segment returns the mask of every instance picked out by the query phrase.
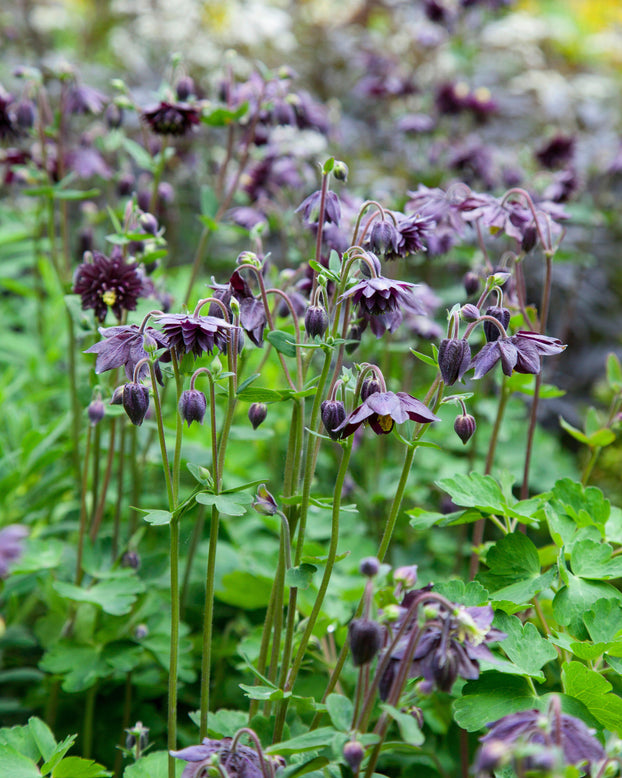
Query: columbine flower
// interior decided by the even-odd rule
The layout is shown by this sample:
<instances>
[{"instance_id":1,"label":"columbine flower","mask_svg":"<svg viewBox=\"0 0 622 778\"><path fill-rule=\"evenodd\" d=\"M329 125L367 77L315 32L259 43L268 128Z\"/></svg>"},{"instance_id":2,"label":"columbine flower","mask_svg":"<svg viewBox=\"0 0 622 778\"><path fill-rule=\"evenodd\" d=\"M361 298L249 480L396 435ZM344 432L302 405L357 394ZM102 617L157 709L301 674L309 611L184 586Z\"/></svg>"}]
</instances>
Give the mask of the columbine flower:
<instances>
[{"instance_id":1,"label":"columbine flower","mask_svg":"<svg viewBox=\"0 0 622 778\"><path fill-rule=\"evenodd\" d=\"M211 285L214 290L213 296L224 304L227 308L231 317L233 316L230 306L232 296L239 302L240 324L253 343L260 348L263 344L263 334L267 321L265 309L262 299L254 296L249 285L237 269L231 276L227 285L214 284ZM209 315L218 318L223 318L221 307L213 303L209 309Z\"/></svg>"},{"instance_id":2,"label":"columbine flower","mask_svg":"<svg viewBox=\"0 0 622 778\"><path fill-rule=\"evenodd\" d=\"M575 150L575 137L557 134L536 151L535 155L538 161L545 167L549 169L554 169L562 167L572 161Z\"/></svg>"},{"instance_id":3,"label":"columbine flower","mask_svg":"<svg viewBox=\"0 0 622 778\"><path fill-rule=\"evenodd\" d=\"M342 438L348 437L364 422L368 422L375 434L387 434L391 432L395 423L403 423L409 419L421 423L428 423L439 420L437 416L418 400L403 392L374 392L367 397L364 402L353 411L349 415L334 431Z\"/></svg>"},{"instance_id":4,"label":"columbine flower","mask_svg":"<svg viewBox=\"0 0 622 778\"><path fill-rule=\"evenodd\" d=\"M465 339L450 338L445 338L440 342L438 353L438 364L441 375L444 382L447 386L453 385L457 380L461 380L463 376L470 366L471 358L470 346Z\"/></svg>"},{"instance_id":5,"label":"columbine flower","mask_svg":"<svg viewBox=\"0 0 622 778\"><path fill-rule=\"evenodd\" d=\"M179 355L192 352L197 357L206 352L211 354L215 348L225 352L231 334L235 327L224 320L211 316L196 316L188 314L168 314L157 317L158 324L162 324L162 328L171 348L175 348Z\"/></svg>"},{"instance_id":6,"label":"columbine flower","mask_svg":"<svg viewBox=\"0 0 622 778\"><path fill-rule=\"evenodd\" d=\"M480 739L482 746L476 758L474 768L478 775L491 775L495 769L505 763L520 760L523 770L538 769L541 764L550 761L555 765L560 757L564 765L581 765L590 775L592 764L605 759L605 750L584 722L573 716L561 713L558 698L554 698L547 713L533 709L510 714L488 725L490 731ZM542 746L534 751L532 746Z\"/></svg>"},{"instance_id":7,"label":"columbine flower","mask_svg":"<svg viewBox=\"0 0 622 778\"><path fill-rule=\"evenodd\" d=\"M143 294L143 280L136 265L127 263L120 252L113 251L110 258L99 252L94 252L76 269L73 291L81 296L83 309L94 309L95 315L99 322L104 321L110 308L118 319L121 320L124 311L135 310L138 298Z\"/></svg>"},{"instance_id":8,"label":"columbine flower","mask_svg":"<svg viewBox=\"0 0 622 778\"><path fill-rule=\"evenodd\" d=\"M185 135L192 127L200 122L200 111L195 107L186 103L173 103L162 101L158 105L144 109L142 113L142 118L156 134L179 136Z\"/></svg>"},{"instance_id":9,"label":"columbine flower","mask_svg":"<svg viewBox=\"0 0 622 778\"><path fill-rule=\"evenodd\" d=\"M304 221L308 224L318 224L319 210L321 199L321 191L317 190L305 199L295 211L297 213L301 213ZM326 192L324 212L324 222L339 225L341 217L341 207L339 199L336 193L330 190Z\"/></svg>"},{"instance_id":10,"label":"columbine flower","mask_svg":"<svg viewBox=\"0 0 622 778\"><path fill-rule=\"evenodd\" d=\"M5 578L9 571L11 564L17 560L23 553L23 542L28 534L28 529L21 525L10 525L0 530L0 578Z\"/></svg>"},{"instance_id":11,"label":"columbine flower","mask_svg":"<svg viewBox=\"0 0 622 778\"><path fill-rule=\"evenodd\" d=\"M492 606L477 606L469 607L457 606L451 611L441 605L437 614L422 626L408 674L410 678L423 677L427 688L437 687L442 691L449 691L458 676L470 680L479 678L479 661L494 659L486 644L503 639L507 635L491 627L494 614ZM382 698L386 699L400 663L404 658L413 635L411 627L391 652L391 660L380 683L379 690ZM420 596L420 592L410 592L405 597L401 607L409 607L413 597Z\"/></svg>"},{"instance_id":12,"label":"columbine flower","mask_svg":"<svg viewBox=\"0 0 622 778\"><path fill-rule=\"evenodd\" d=\"M514 336L507 338L502 338L486 344L471 361L471 367L475 367L474 378L478 379L491 370L500 359L504 374L510 376L513 370L520 373L537 374L541 372L541 357L561 353L567 347L558 339L537 333L525 331L519 331Z\"/></svg>"},{"instance_id":13,"label":"columbine flower","mask_svg":"<svg viewBox=\"0 0 622 778\"><path fill-rule=\"evenodd\" d=\"M84 84L79 84L75 83L69 90L67 94L65 107L68 112L74 114L98 114L102 112L104 106L108 100L107 96L95 89Z\"/></svg>"},{"instance_id":14,"label":"columbine flower","mask_svg":"<svg viewBox=\"0 0 622 778\"><path fill-rule=\"evenodd\" d=\"M132 423L136 426L141 426L149 408L149 390L140 383L131 382L123 385L122 400L122 405Z\"/></svg>"},{"instance_id":15,"label":"columbine flower","mask_svg":"<svg viewBox=\"0 0 622 778\"><path fill-rule=\"evenodd\" d=\"M145 337L155 340L157 348L168 348L168 340L165 335L151 327L146 327L143 333L137 325L133 324L98 329L103 338L84 352L97 354L95 373L100 374L108 370L123 366L128 380L132 380L135 366L142 359L149 356L144 347ZM144 378L148 373L148 367L145 363L140 370L139 379Z\"/></svg>"},{"instance_id":16,"label":"columbine flower","mask_svg":"<svg viewBox=\"0 0 622 778\"><path fill-rule=\"evenodd\" d=\"M176 758L185 760L187 764L180 778L198 778L208 773L213 757L216 757L225 770L229 778L264 778L261 759L255 750L249 747L238 744L235 751L231 750L232 739L213 740L208 738L204 738L202 744L185 748L178 751L170 751L171 755Z\"/></svg>"},{"instance_id":17,"label":"columbine flower","mask_svg":"<svg viewBox=\"0 0 622 778\"><path fill-rule=\"evenodd\" d=\"M395 281L381 276L375 276L370 278L364 278L339 298L340 302L350 297L360 309L363 316L368 318L377 337L381 336L386 328L392 332L399 326L403 317L401 306L406 306L411 309L418 308L413 292L417 285L411 283ZM379 328L374 329L374 317L382 317Z\"/></svg>"}]
</instances>

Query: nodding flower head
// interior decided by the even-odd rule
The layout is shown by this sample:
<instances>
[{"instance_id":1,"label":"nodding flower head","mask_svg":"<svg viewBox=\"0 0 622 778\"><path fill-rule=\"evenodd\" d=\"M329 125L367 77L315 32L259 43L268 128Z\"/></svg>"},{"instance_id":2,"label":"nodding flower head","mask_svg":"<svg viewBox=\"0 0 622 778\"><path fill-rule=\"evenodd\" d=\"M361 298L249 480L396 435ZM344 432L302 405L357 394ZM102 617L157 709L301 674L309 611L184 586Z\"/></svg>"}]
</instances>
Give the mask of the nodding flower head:
<instances>
[{"instance_id":1,"label":"nodding flower head","mask_svg":"<svg viewBox=\"0 0 622 778\"><path fill-rule=\"evenodd\" d=\"M206 398L203 392L195 389L190 389L182 392L178 406L180 415L189 427L192 422L196 421L200 424L202 424L206 412L207 404Z\"/></svg>"},{"instance_id":2,"label":"nodding flower head","mask_svg":"<svg viewBox=\"0 0 622 778\"><path fill-rule=\"evenodd\" d=\"M413 293L417 285L406 282L395 281L381 276L373 276L369 278L364 278L340 297L340 301L351 298L354 304L359 307L363 318L368 319L376 336L380 337L386 329L393 332L403 320L403 309L419 312L419 306Z\"/></svg>"},{"instance_id":3,"label":"nodding flower head","mask_svg":"<svg viewBox=\"0 0 622 778\"><path fill-rule=\"evenodd\" d=\"M457 380L461 380L464 375L469 368L471 360L471 356L470 347L466 339L453 339L445 338L440 342L438 353L438 364L441 375L444 382L447 386L453 385Z\"/></svg>"},{"instance_id":4,"label":"nodding flower head","mask_svg":"<svg viewBox=\"0 0 622 778\"><path fill-rule=\"evenodd\" d=\"M262 768L262 757L252 748L238 744L232 749L232 738L225 738L218 740L204 738L201 744L170 752L174 758L185 760L187 764L180 778L198 778L210 774L210 767L215 759L224 768L225 774L231 778L264 778L265 773Z\"/></svg>"},{"instance_id":5,"label":"nodding flower head","mask_svg":"<svg viewBox=\"0 0 622 778\"><path fill-rule=\"evenodd\" d=\"M181 136L187 134L193 126L200 123L200 113L197 107L186 103L173 103L162 100L158 105L143 109L142 118L156 134L164 135Z\"/></svg>"},{"instance_id":6,"label":"nodding flower head","mask_svg":"<svg viewBox=\"0 0 622 778\"><path fill-rule=\"evenodd\" d=\"M225 351L231 335L236 326L228 323L223 319L212 316L196 316L188 314L167 314L156 318L162 329L168 341L170 348L175 348L179 355L191 353L198 357L205 353L213 353L214 349Z\"/></svg>"},{"instance_id":7,"label":"nodding flower head","mask_svg":"<svg viewBox=\"0 0 622 778\"><path fill-rule=\"evenodd\" d=\"M133 425L141 426L147 413L149 405L149 390L144 385L137 383L131 382L124 385L122 396L122 405Z\"/></svg>"},{"instance_id":8,"label":"nodding flower head","mask_svg":"<svg viewBox=\"0 0 622 778\"><path fill-rule=\"evenodd\" d=\"M348 437L365 422L369 423L373 431L377 434L389 434L396 423L401 424L409 419L421 423L428 423L439 420L437 416L418 400L403 392L374 392L368 396L366 400L354 410L346 418L334 431L342 438Z\"/></svg>"},{"instance_id":9,"label":"nodding flower head","mask_svg":"<svg viewBox=\"0 0 622 778\"><path fill-rule=\"evenodd\" d=\"M319 220L319 213L321 202L321 191L319 190L309 195L298 207L295 212L300 213L303 219L307 224L312 225L317 224ZM339 225L341 218L341 205L338 197L335 192L329 190L325 193L324 216L324 222Z\"/></svg>"},{"instance_id":10,"label":"nodding flower head","mask_svg":"<svg viewBox=\"0 0 622 778\"><path fill-rule=\"evenodd\" d=\"M94 371L98 374L123 366L128 380L132 380L134 369L139 361L149 356L144 347L146 338L155 341L157 349L168 348L168 340L164 334L148 326L142 333L138 325L121 325L108 328L99 328L103 339L86 350L85 353L95 353L97 357ZM149 371L147 364L142 364L138 377L142 379L148 375ZM159 375L159 367L156 363L156 375Z\"/></svg>"}]
</instances>

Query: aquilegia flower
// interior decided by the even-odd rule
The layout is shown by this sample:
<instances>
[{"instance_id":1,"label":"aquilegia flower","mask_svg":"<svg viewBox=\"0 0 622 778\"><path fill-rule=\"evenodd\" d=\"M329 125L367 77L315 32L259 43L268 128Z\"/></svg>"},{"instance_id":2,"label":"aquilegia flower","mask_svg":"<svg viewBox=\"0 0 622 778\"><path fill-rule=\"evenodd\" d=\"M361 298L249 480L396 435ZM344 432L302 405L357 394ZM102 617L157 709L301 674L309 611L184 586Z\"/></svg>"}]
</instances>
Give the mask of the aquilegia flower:
<instances>
[{"instance_id":1,"label":"aquilegia flower","mask_svg":"<svg viewBox=\"0 0 622 778\"><path fill-rule=\"evenodd\" d=\"M199 776L207 775L214 756L216 756L230 778L264 778L260 756L252 748L238 744L235 751L231 750L232 739L213 740L205 737L201 744L170 752L173 757L185 760L187 764L180 778L199 778Z\"/></svg>"},{"instance_id":2,"label":"aquilegia flower","mask_svg":"<svg viewBox=\"0 0 622 778\"><path fill-rule=\"evenodd\" d=\"M81 296L83 309L93 309L99 322L103 322L110 309L120 321L124 311L136 310L137 301L143 291L143 278L136 265L127 262L119 251L113 250L110 258L97 251L86 255L86 260L76 269L73 291Z\"/></svg>"},{"instance_id":3,"label":"aquilegia flower","mask_svg":"<svg viewBox=\"0 0 622 778\"><path fill-rule=\"evenodd\" d=\"M387 434L391 432L395 423L403 423L409 419L421 423L428 423L439 420L423 403L404 392L395 393L388 391L386 392L375 392L369 395L360 406L350 413L342 423L333 430L334 434L344 438L354 433L364 422L368 422L375 434Z\"/></svg>"},{"instance_id":4,"label":"aquilegia flower","mask_svg":"<svg viewBox=\"0 0 622 778\"><path fill-rule=\"evenodd\" d=\"M132 380L135 367L140 360L149 356L144 347L145 337L154 339L158 348L168 348L168 339L164 334L148 326L142 333L138 325L121 325L108 328L99 328L103 339L86 350L85 353L95 353L97 357L94 371L99 374L118 367L123 366L128 380ZM139 380L145 377L149 371L146 364L140 368Z\"/></svg>"},{"instance_id":5,"label":"aquilegia flower","mask_svg":"<svg viewBox=\"0 0 622 778\"><path fill-rule=\"evenodd\" d=\"M354 304L358 306L363 316L372 318L377 316L386 317L395 317L388 320L388 328L392 331L402 322L402 311L399 309L403 306L419 311L419 307L413 293L417 285L407 282L396 281L380 276L374 276L370 278L364 278L340 297L339 302L351 297Z\"/></svg>"},{"instance_id":6,"label":"aquilegia flower","mask_svg":"<svg viewBox=\"0 0 622 778\"><path fill-rule=\"evenodd\" d=\"M23 553L23 542L28 534L28 529L21 525L12 524L5 527L0 531L0 578L5 578L9 571L11 564L17 560Z\"/></svg>"},{"instance_id":7,"label":"aquilegia flower","mask_svg":"<svg viewBox=\"0 0 622 778\"><path fill-rule=\"evenodd\" d=\"M200 111L195 107L187 103L173 103L161 101L158 105L144 109L142 113L142 118L156 134L179 136L185 135L192 127L200 122Z\"/></svg>"},{"instance_id":8,"label":"aquilegia flower","mask_svg":"<svg viewBox=\"0 0 622 778\"><path fill-rule=\"evenodd\" d=\"M541 357L561 353L567 347L558 339L537 333L525 331L520 331L508 338L502 338L488 343L472 358L471 367L475 369L474 378L479 379L493 368L497 362L501 361L503 371L506 376L510 376L513 371L530 374L538 374L541 370Z\"/></svg>"},{"instance_id":9,"label":"aquilegia flower","mask_svg":"<svg viewBox=\"0 0 622 778\"><path fill-rule=\"evenodd\" d=\"M175 349L180 356L191 352L197 357L206 352L211 354L215 348L225 352L231 333L237 328L223 319L212 316L197 316L190 314L166 314L156 318L161 325L170 347Z\"/></svg>"},{"instance_id":10,"label":"aquilegia flower","mask_svg":"<svg viewBox=\"0 0 622 778\"><path fill-rule=\"evenodd\" d=\"M475 760L474 769L478 776L492 775L494 770L506 764L519 762L523 770L551 769L560 761L565 765L580 765L590 776L592 765L606 758L603 747L583 721L573 716L561 713L559 699L554 697L547 712L532 709L510 714L488 725L489 732L480 739L482 745Z\"/></svg>"}]
</instances>

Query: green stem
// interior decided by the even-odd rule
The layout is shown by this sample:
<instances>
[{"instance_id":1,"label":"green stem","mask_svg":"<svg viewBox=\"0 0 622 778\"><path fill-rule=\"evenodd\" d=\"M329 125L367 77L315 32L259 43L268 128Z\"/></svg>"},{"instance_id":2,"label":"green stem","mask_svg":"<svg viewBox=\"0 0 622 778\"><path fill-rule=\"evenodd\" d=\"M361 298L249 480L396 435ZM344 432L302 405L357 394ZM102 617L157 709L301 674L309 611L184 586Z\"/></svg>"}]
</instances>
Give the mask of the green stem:
<instances>
[{"instance_id":1,"label":"green stem","mask_svg":"<svg viewBox=\"0 0 622 778\"><path fill-rule=\"evenodd\" d=\"M304 632L287 678L284 691L290 691L293 687L302 664L308 643L310 639L322 606L332 573L336 557L339 537L339 518L343 486L347 472L352 446L352 436L342 448L341 459L334 486L331 526L331 534L325 569L312 610L307 620ZM277 742L281 739L289 699L285 698L280 704L277 714L273 742Z\"/></svg>"},{"instance_id":2,"label":"green stem","mask_svg":"<svg viewBox=\"0 0 622 778\"><path fill-rule=\"evenodd\" d=\"M203 622L200 714L200 736L201 740L207 736L207 730L210 696L211 658L213 626L214 592L216 555L219 527L219 513L216 506L212 506L209 547L206 580L205 600Z\"/></svg>"},{"instance_id":3,"label":"green stem","mask_svg":"<svg viewBox=\"0 0 622 778\"><path fill-rule=\"evenodd\" d=\"M180 537L179 520L178 515L173 515L170 524L170 572L171 606L170 664L169 669L168 700L168 715L167 719L168 733L167 745L169 751L177 749L177 691L179 640L180 605L179 590L179 541ZM175 759L169 755L168 766L168 772L169 778L175 778Z\"/></svg>"},{"instance_id":4,"label":"green stem","mask_svg":"<svg viewBox=\"0 0 622 778\"><path fill-rule=\"evenodd\" d=\"M79 533L76 564L75 585L79 587L83 576L82 565L84 542L86 531L87 506L86 498L88 483L88 473L92 432L93 428L91 424L87 429L86 445L82 479L80 508Z\"/></svg>"},{"instance_id":5,"label":"green stem","mask_svg":"<svg viewBox=\"0 0 622 778\"><path fill-rule=\"evenodd\" d=\"M91 758L93 738L93 730L95 707L97 692L97 681L86 691L83 726L82 741L82 756L86 759Z\"/></svg>"},{"instance_id":6,"label":"green stem","mask_svg":"<svg viewBox=\"0 0 622 778\"><path fill-rule=\"evenodd\" d=\"M91 523L90 534L91 542L95 542L103 519L108 489L110 482L114 460L115 448L116 425L117 419L113 417L110 423L110 432L107 458L103 484L96 509Z\"/></svg>"}]
</instances>

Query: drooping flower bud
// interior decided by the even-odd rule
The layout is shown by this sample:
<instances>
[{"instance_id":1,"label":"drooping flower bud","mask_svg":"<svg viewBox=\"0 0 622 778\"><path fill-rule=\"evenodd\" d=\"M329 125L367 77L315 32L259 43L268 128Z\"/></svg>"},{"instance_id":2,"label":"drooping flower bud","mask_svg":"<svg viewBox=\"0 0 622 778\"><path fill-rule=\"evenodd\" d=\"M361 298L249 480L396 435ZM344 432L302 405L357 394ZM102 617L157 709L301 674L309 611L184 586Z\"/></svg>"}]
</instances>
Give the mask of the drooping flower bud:
<instances>
[{"instance_id":1,"label":"drooping flower bud","mask_svg":"<svg viewBox=\"0 0 622 778\"><path fill-rule=\"evenodd\" d=\"M404 589L409 589L414 587L416 585L418 565L409 565L407 566L402 566L394 570L393 574L393 578L396 583L401 583Z\"/></svg>"},{"instance_id":2,"label":"drooping flower bud","mask_svg":"<svg viewBox=\"0 0 622 778\"><path fill-rule=\"evenodd\" d=\"M253 501L253 508L259 513L263 515L275 515L279 510L278 504L272 494L266 488L265 484L261 484L258 488L255 498Z\"/></svg>"},{"instance_id":3,"label":"drooping flower bud","mask_svg":"<svg viewBox=\"0 0 622 778\"><path fill-rule=\"evenodd\" d=\"M33 127L35 120L35 108L33 102L25 98L18 103L15 112L15 120L19 128L23 130L27 130Z\"/></svg>"},{"instance_id":4,"label":"drooping flower bud","mask_svg":"<svg viewBox=\"0 0 622 778\"><path fill-rule=\"evenodd\" d=\"M485 314L493 317L499 321L506 330L510 320L510 311L505 308L497 306L492 306L486 309ZM491 321L485 321L483 327L487 342L492 342L497 340L500 336L500 331Z\"/></svg>"},{"instance_id":5,"label":"drooping flower bud","mask_svg":"<svg viewBox=\"0 0 622 778\"><path fill-rule=\"evenodd\" d=\"M452 339L446 338L441 341L438 353L438 363L442 378L445 384L449 386L453 385L456 381L461 379L470 366L471 358L470 347L466 339Z\"/></svg>"},{"instance_id":6,"label":"drooping flower bud","mask_svg":"<svg viewBox=\"0 0 622 778\"><path fill-rule=\"evenodd\" d=\"M454 430L465 445L476 431L476 420L471 414L462 414L457 416L454 423Z\"/></svg>"},{"instance_id":7,"label":"drooping flower bud","mask_svg":"<svg viewBox=\"0 0 622 778\"><path fill-rule=\"evenodd\" d=\"M349 741L344 745L343 752L343 756L345 760L350 767L353 773L357 773L364 757L364 749L362 744L357 741Z\"/></svg>"},{"instance_id":8,"label":"drooping flower bud","mask_svg":"<svg viewBox=\"0 0 622 778\"><path fill-rule=\"evenodd\" d=\"M122 395L122 405L132 423L137 426L142 425L149 406L149 390L141 384L132 382L124 385Z\"/></svg>"},{"instance_id":9,"label":"drooping flower bud","mask_svg":"<svg viewBox=\"0 0 622 778\"><path fill-rule=\"evenodd\" d=\"M152 235L156 235L158 231L158 223L156 217L152 214L148 212L140 214L139 221L140 225L144 232Z\"/></svg>"},{"instance_id":10,"label":"drooping flower bud","mask_svg":"<svg viewBox=\"0 0 622 778\"><path fill-rule=\"evenodd\" d=\"M207 406L206 398L203 392L195 389L190 389L182 392L179 402L179 412L182 418L186 422L189 427L192 422L197 421L202 425Z\"/></svg>"},{"instance_id":11,"label":"drooping flower bud","mask_svg":"<svg viewBox=\"0 0 622 778\"><path fill-rule=\"evenodd\" d=\"M176 91L177 99L181 101L186 101L190 96L195 94L195 84L191 76L181 76L176 85Z\"/></svg>"},{"instance_id":12,"label":"drooping flower bud","mask_svg":"<svg viewBox=\"0 0 622 778\"><path fill-rule=\"evenodd\" d=\"M322 338L327 330L329 322L328 316L325 310L320 306L315 306L309 306L305 314L304 322L307 335L311 338L318 336Z\"/></svg>"},{"instance_id":13,"label":"drooping flower bud","mask_svg":"<svg viewBox=\"0 0 622 778\"><path fill-rule=\"evenodd\" d=\"M464 321L468 322L472 322L477 320L480 316L480 312L478 308L474 304L466 303L460 310L460 314Z\"/></svg>"},{"instance_id":14,"label":"drooping flower bud","mask_svg":"<svg viewBox=\"0 0 622 778\"><path fill-rule=\"evenodd\" d=\"M382 627L376 622L369 619L360 618L352 620L348 627L348 637L354 665L358 666L366 664L372 661L382 647L384 634Z\"/></svg>"},{"instance_id":15,"label":"drooping flower bud","mask_svg":"<svg viewBox=\"0 0 622 778\"><path fill-rule=\"evenodd\" d=\"M362 383L360 391L361 401L364 402L371 394L383 391L382 390L382 387L380 382L375 375L364 379Z\"/></svg>"},{"instance_id":16,"label":"drooping flower bud","mask_svg":"<svg viewBox=\"0 0 622 778\"><path fill-rule=\"evenodd\" d=\"M332 439L336 440L340 438L340 434L335 432L336 428L339 427L346 417L345 407L343 402L335 400L328 400L321 403L321 415L322 421L327 433Z\"/></svg>"},{"instance_id":17,"label":"drooping flower bud","mask_svg":"<svg viewBox=\"0 0 622 778\"><path fill-rule=\"evenodd\" d=\"M332 172L335 179L346 183L349 172L348 166L343 161L339 160L335 160Z\"/></svg>"},{"instance_id":18,"label":"drooping flower bud","mask_svg":"<svg viewBox=\"0 0 622 778\"><path fill-rule=\"evenodd\" d=\"M361 562L359 568L361 574L365 576L370 578L375 577L378 573L380 569L380 564L379 560L375 557L365 557Z\"/></svg>"},{"instance_id":19,"label":"drooping flower bud","mask_svg":"<svg viewBox=\"0 0 622 778\"><path fill-rule=\"evenodd\" d=\"M135 551L126 551L123 555L121 561L121 566L126 567L136 570L140 569L141 562L139 554Z\"/></svg>"},{"instance_id":20,"label":"drooping flower bud","mask_svg":"<svg viewBox=\"0 0 622 778\"><path fill-rule=\"evenodd\" d=\"M92 401L87 408L87 412L91 426L95 426L104 418L105 414L105 408L104 404L100 398L99 398Z\"/></svg>"},{"instance_id":21,"label":"drooping flower bud","mask_svg":"<svg viewBox=\"0 0 622 778\"><path fill-rule=\"evenodd\" d=\"M263 422L266 418L267 414L267 405L264 403L255 402L250 405L248 413L248 417L254 429L257 429Z\"/></svg>"},{"instance_id":22,"label":"drooping flower bud","mask_svg":"<svg viewBox=\"0 0 622 778\"><path fill-rule=\"evenodd\" d=\"M123 397L124 385L115 388L112 397L110 401L110 405L123 405Z\"/></svg>"},{"instance_id":23,"label":"drooping flower bud","mask_svg":"<svg viewBox=\"0 0 622 778\"><path fill-rule=\"evenodd\" d=\"M476 293L480 286L480 280L476 273L469 271L463 276L463 284L467 295L470 296Z\"/></svg>"}]
</instances>

